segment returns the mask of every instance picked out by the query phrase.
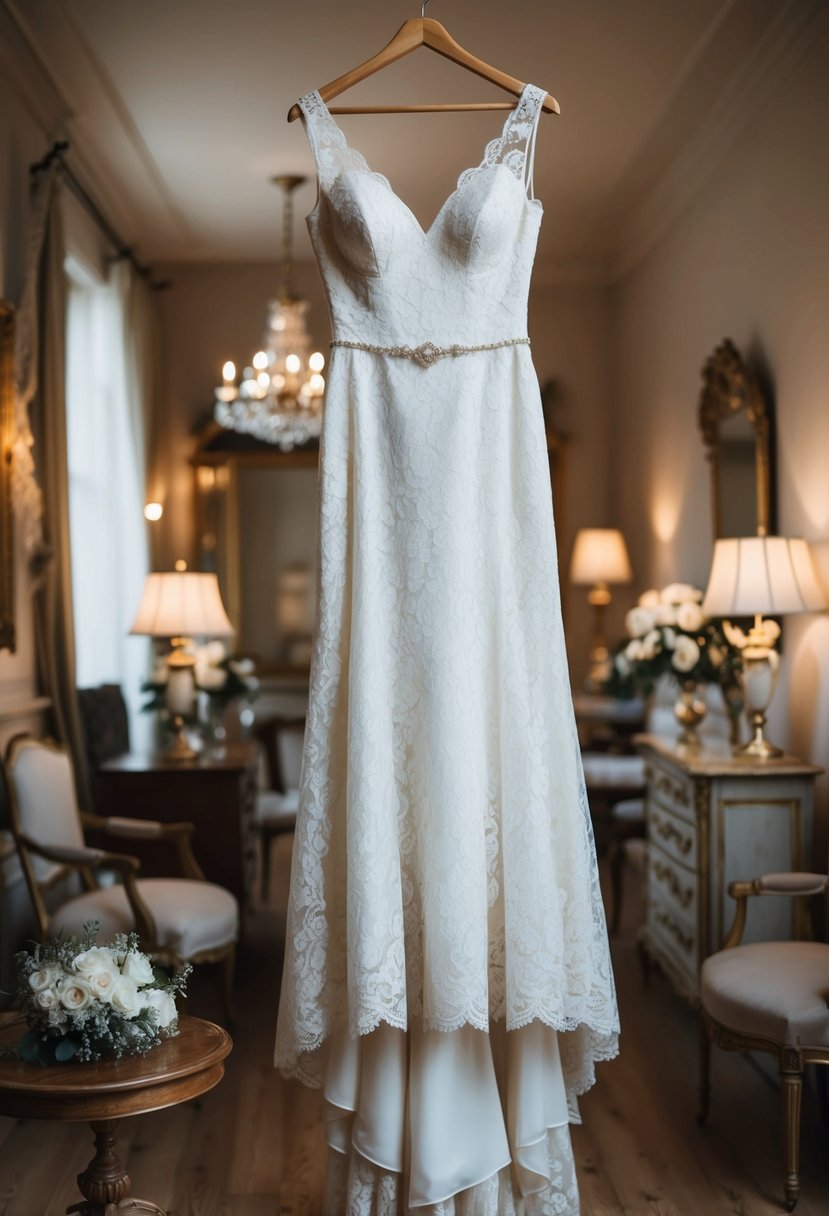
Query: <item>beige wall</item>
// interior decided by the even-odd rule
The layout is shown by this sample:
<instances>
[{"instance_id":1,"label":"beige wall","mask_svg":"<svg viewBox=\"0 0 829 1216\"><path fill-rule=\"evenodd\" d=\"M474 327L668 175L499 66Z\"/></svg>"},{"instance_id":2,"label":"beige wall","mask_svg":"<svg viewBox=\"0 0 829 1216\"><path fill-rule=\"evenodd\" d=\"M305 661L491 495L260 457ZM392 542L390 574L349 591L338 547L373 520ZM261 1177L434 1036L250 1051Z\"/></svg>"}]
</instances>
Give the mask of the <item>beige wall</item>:
<instances>
[{"instance_id":1,"label":"beige wall","mask_svg":"<svg viewBox=\"0 0 829 1216\"><path fill-rule=\"evenodd\" d=\"M722 338L730 336L742 351L768 367L776 401L778 444L778 531L816 541L822 571L829 585L829 160L825 135L829 124L829 79L823 54L804 64L785 91L770 91L768 108L759 113L684 220L612 292L614 347L614 427L611 452L614 502L631 548L640 587L677 578L705 585L711 550L709 482L695 415L701 362ZM785 621L785 659L773 713L773 737L802 755L829 766L829 617L798 617ZM821 782L820 837L821 865L826 841L826 782Z\"/></svg>"}]
</instances>

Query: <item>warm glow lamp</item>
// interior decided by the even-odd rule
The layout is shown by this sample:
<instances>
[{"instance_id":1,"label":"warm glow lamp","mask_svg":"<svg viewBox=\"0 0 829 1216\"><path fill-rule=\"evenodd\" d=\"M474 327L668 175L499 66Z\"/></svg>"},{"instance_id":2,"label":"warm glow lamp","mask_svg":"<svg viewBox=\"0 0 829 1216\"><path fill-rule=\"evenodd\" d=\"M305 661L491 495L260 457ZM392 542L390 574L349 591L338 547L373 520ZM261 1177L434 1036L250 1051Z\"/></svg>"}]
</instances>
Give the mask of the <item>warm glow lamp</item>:
<instances>
[{"instance_id":1,"label":"warm glow lamp","mask_svg":"<svg viewBox=\"0 0 829 1216\"><path fill-rule=\"evenodd\" d=\"M782 750L764 737L766 714L774 692L779 660L768 631L763 625L763 617L820 611L827 606L825 595L817 578L808 544L804 539L761 535L754 537L728 538L716 541L709 580L702 606L705 617L754 616L754 625L740 644L743 662L742 680L747 714L752 730L752 739L738 751L750 757L767 758L782 755Z\"/></svg>"},{"instance_id":2,"label":"warm glow lamp","mask_svg":"<svg viewBox=\"0 0 829 1216\"><path fill-rule=\"evenodd\" d=\"M606 610L611 601L610 584L629 583L632 579L632 571L623 535L619 530L606 528L583 528L577 533L570 569L570 576L572 584L589 586L588 599L594 610L594 633L589 658L590 664L587 684L589 688L598 687L608 655L605 627Z\"/></svg>"},{"instance_id":3,"label":"warm glow lamp","mask_svg":"<svg viewBox=\"0 0 829 1216\"><path fill-rule=\"evenodd\" d=\"M166 703L175 733L174 740L166 755L168 759L181 761L192 759L196 754L187 742L184 732L184 717L191 712L195 697L194 656L186 649L194 637L216 638L231 636L234 631L223 606L216 574L184 571L150 573L146 579L138 612L130 630L130 634L170 639L173 648L166 658L168 673Z\"/></svg>"}]
</instances>

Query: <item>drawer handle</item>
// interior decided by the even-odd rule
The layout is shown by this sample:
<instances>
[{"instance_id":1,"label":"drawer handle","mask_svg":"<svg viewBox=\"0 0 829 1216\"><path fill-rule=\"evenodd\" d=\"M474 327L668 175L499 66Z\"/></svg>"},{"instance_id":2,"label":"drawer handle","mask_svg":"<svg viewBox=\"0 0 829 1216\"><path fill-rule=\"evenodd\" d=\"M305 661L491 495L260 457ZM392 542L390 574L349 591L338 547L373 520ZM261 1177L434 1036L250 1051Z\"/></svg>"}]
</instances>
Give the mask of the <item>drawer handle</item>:
<instances>
[{"instance_id":1,"label":"drawer handle","mask_svg":"<svg viewBox=\"0 0 829 1216\"><path fill-rule=\"evenodd\" d=\"M652 814L652 819L654 823L656 833L664 840L675 840L679 849L682 853L687 855L691 850L693 842L692 838L688 837L672 824Z\"/></svg>"},{"instance_id":2,"label":"drawer handle","mask_svg":"<svg viewBox=\"0 0 829 1216\"><path fill-rule=\"evenodd\" d=\"M676 898L683 908L687 908L693 899L694 892L692 887L684 887L673 870L657 858L652 862L654 872L659 880L667 885L672 894Z\"/></svg>"},{"instance_id":3,"label":"drawer handle","mask_svg":"<svg viewBox=\"0 0 829 1216\"><path fill-rule=\"evenodd\" d=\"M670 934L685 953L691 954L694 946L694 939L682 931L669 915L660 910L656 910L654 914L656 921Z\"/></svg>"},{"instance_id":4,"label":"drawer handle","mask_svg":"<svg viewBox=\"0 0 829 1216\"><path fill-rule=\"evenodd\" d=\"M689 806L689 800L687 792L680 786L671 781L665 774L661 773L656 775L654 784L657 791L665 793L670 798L680 805Z\"/></svg>"}]
</instances>

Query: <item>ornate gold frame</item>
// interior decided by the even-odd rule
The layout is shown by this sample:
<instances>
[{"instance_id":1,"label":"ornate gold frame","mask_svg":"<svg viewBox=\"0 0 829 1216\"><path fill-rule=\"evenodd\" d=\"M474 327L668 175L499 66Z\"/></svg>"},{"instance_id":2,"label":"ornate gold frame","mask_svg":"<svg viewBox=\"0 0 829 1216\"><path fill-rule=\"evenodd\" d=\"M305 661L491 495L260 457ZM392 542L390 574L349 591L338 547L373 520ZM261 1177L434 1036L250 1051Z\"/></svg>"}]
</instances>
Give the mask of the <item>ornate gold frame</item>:
<instances>
[{"instance_id":1,"label":"ornate gold frame","mask_svg":"<svg viewBox=\"0 0 829 1216\"><path fill-rule=\"evenodd\" d=\"M14 653L16 646L15 622L14 547L11 482L14 433L14 331L15 319L14 306L8 301L0 299L0 651L6 649Z\"/></svg>"},{"instance_id":2,"label":"ornate gold frame","mask_svg":"<svg viewBox=\"0 0 829 1216\"><path fill-rule=\"evenodd\" d=\"M719 476L721 455L720 434L721 421L743 410L755 431L755 459L757 502L757 530L760 535L774 531L774 513L772 473L772 422L770 406L756 375L747 367L731 339L724 339L704 363L702 370L703 387L699 398L698 420L711 469L711 497L714 540L722 536L722 507L719 491Z\"/></svg>"}]
</instances>

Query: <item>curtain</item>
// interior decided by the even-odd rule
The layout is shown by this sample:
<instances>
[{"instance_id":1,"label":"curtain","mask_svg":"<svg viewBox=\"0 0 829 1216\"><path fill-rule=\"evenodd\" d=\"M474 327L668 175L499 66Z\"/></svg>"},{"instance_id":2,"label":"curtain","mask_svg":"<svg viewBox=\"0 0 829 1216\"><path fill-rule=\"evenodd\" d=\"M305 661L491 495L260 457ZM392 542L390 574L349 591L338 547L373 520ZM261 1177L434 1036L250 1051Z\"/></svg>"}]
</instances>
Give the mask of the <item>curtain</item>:
<instances>
[{"instance_id":1,"label":"curtain","mask_svg":"<svg viewBox=\"0 0 829 1216\"><path fill-rule=\"evenodd\" d=\"M152 292L128 262L121 260L112 266L106 284L98 286L74 286L70 289L68 320L68 458L77 677L81 687L113 682L120 684L128 707L132 748L143 750L151 745L151 722L140 713L140 685L148 670L149 650L147 639L128 636L150 564L144 514L147 436L154 408L154 386L157 375L157 314Z\"/></svg>"},{"instance_id":2,"label":"curtain","mask_svg":"<svg viewBox=\"0 0 829 1216\"><path fill-rule=\"evenodd\" d=\"M76 686L75 654L69 514L66 412L66 283L64 269L65 252L57 176L53 174L48 181L49 198L44 240L38 268L32 268L39 278L38 310L37 390L34 403L35 456L43 503L43 539L33 559L35 585L33 605L38 674L42 691L50 697L53 727L58 739L68 747L74 764L78 796L82 806L89 808L91 791Z\"/></svg>"}]
</instances>

